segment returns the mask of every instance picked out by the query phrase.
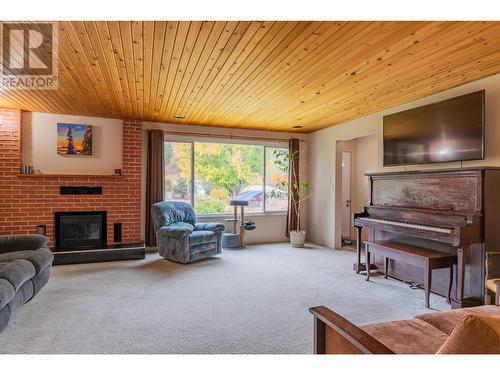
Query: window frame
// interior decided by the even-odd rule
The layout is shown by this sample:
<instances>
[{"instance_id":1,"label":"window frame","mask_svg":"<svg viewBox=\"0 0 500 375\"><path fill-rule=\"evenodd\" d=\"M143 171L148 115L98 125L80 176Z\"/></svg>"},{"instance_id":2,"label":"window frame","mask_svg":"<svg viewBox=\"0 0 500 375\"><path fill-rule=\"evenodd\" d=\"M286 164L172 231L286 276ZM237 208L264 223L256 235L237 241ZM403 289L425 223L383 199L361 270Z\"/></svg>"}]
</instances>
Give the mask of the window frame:
<instances>
[{"instance_id":1,"label":"window frame","mask_svg":"<svg viewBox=\"0 0 500 375\"><path fill-rule=\"evenodd\" d=\"M191 152L190 157L191 169L190 178L191 204L194 208L195 194L195 143L207 143L230 144L257 146L262 146L263 154L262 190L264 195L262 207L262 211L256 212L245 212L245 216L281 216L286 215L288 210L278 210L266 211L266 196L265 192L266 176L267 148L276 148L289 149L288 140L278 141L263 141L239 139L236 137L227 138L207 137L171 134L164 132L164 142L171 142L186 143L190 144L190 148ZM197 214L197 217L203 218L218 217L232 217L232 214L224 213L215 213L211 214Z\"/></svg>"}]
</instances>

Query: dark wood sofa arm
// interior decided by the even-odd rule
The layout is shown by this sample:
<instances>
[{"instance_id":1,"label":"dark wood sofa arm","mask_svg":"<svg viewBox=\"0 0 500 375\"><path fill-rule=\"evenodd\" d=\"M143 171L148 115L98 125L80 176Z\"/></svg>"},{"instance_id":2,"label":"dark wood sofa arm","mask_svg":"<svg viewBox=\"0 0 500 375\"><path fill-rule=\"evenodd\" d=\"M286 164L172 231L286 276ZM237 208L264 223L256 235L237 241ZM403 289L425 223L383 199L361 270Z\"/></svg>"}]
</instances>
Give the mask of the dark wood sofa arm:
<instances>
[{"instance_id":1,"label":"dark wood sofa arm","mask_svg":"<svg viewBox=\"0 0 500 375\"><path fill-rule=\"evenodd\" d=\"M379 341L364 331L341 316L324 306L317 306L308 309L314 316L314 354L395 354L392 351Z\"/></svg>"}]
</instances>

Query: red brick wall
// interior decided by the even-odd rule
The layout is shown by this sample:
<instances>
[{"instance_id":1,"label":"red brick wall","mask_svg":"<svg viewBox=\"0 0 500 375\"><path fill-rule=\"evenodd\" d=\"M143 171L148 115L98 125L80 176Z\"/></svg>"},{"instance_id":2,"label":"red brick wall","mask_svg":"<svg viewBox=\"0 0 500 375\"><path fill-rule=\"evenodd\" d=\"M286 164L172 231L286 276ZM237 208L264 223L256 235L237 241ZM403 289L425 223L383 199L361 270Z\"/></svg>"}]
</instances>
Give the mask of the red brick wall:
<instances>
[{"instance_id":1,"label":"red brick wall","mask_svg":"<svg viewBox=\"0 0 500 375\"><path fill-rule=\"evenodd\" d=\"M55 244L54 231L54 212L75 211L107 211L107 236L108 244L113 244L113 223L118 222L122 223L122 243L141 242L141 121L123 121L123 156L122 177L107 176L103 177L48 177L18 176L21 163L21 115L19 110L0 109L0 234L36 233L37 225L42 224L47 225L47 232L51 245ZM59 186L83 186L103 186L103 195L59 195Z\"/></svg>"}]
</instances>

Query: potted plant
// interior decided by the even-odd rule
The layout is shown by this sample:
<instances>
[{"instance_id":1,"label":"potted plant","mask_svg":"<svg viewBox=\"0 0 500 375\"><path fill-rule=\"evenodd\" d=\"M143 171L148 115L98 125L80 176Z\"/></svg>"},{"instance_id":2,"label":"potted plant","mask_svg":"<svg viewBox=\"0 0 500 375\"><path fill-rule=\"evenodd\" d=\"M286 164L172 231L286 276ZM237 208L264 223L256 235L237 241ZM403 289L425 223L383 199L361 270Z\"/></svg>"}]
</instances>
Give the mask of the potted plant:
<instances>
[{"instance_id":1,"label":"potted plant","mask_svg":"<svg viewBox=\"0 0 500 375\"><path fill-rule=\"evenodd\" d=\"M290 231L290 244L294 247L303 247L305 243L306 231L301 230L301 209L302 205L311 195L308 191L309 185L307 180L299 178L297 174L298 167L297 163L298 159L295 155L291 155L288 151L280 149L273 150L274 164L284 172L287 174L290 172L289 181L283 181L278 185L287 190L290 183L290 193L296 190L296 199L292 201L291 209L295 212L297 219L295 229ZM275 195L273 190L271 196Z\"/></svg>"}]
</instances>

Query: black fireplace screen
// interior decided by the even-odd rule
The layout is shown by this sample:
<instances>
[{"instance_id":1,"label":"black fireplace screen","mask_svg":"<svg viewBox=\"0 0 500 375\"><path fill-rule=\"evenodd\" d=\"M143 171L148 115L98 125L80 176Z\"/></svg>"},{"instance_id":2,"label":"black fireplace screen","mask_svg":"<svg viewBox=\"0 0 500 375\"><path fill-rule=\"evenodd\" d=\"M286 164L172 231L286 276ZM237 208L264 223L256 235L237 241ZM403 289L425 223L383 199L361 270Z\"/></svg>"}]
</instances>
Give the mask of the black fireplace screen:
<instances>
[{"instance_id":1,"label":"black fireplace screen","mask_svg":"<svg viewBox=\"0 0 500 375\"><path fill-rule=\"evenodd\" d=\"M106 212L56 212L55 216L56 249L70 249L75 250L101 247L106 246Z\"/></svg>"}]
</instances>

